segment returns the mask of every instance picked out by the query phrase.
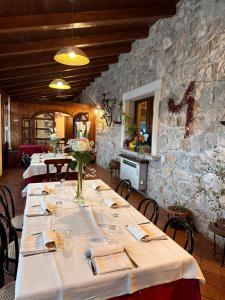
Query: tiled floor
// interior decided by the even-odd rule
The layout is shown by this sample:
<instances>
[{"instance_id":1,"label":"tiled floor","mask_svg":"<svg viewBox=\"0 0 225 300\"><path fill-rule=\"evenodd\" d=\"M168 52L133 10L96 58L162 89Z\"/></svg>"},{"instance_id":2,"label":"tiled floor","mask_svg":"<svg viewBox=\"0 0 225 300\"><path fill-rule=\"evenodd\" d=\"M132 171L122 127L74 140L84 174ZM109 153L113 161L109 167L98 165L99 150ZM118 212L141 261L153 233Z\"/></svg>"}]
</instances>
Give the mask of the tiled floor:
<instances>
[{"instance_id":1,"label":"tiled floor","mask_svg":"<svg viewBox=\"0 0 225 300\"><path fill-rule=\"evenodd\" d=\"M212 243L208 240L198 233L195 233L195 243L194 256L198 262L206 279L206 284L201 286L202 300L225 300L225 266L222 268L214 259L212 255L213 247ZM24 202L21 197L20 194L24 184L22 177L23 169L11 169L4 172L4 175L0 179L0 183L8 185L12 191L15 201L17 214L22 213L24 206ZM96 166L97 174L97 178L100 178L110 185L113 188L115 188L117 181L111 178L110 174L101 168ZM130 197L129 201L133 206L137 207L140 201L144 197L137 193L133 193ZM165 222L166 218L165 210L161 209L160 210L159 220L157 226L162 227ZM177 238L182 242L182 234Z\"/></svg>"}]
</instances>

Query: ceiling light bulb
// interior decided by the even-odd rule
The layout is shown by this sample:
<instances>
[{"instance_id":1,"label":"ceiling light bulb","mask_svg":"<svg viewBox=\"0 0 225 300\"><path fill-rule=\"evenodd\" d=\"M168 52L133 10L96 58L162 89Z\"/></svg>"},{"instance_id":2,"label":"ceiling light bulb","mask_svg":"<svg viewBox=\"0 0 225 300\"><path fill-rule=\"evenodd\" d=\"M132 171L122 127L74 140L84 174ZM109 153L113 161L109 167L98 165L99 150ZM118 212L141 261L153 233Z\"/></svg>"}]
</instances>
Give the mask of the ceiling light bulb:
<instances>
[{"instance_id":1,"label":"ceiling light bulb","mask_svg":"<svg viewBox=\"0 0 225 300\"><path fill-rule=\"evenodd\" d=\"M63 85L62 81L58 81L57 84L58 86L62 86Z\"/></svg>"},{"instance_id":2,"label":"ceiling light bulb","mask_svg":"<svg viewBox=\"0 0 225 300\"><path fill-rule=\"evenodd\" d=\"M70 52L69 54L70 58L74 58L75 57L75 53L74 52Z\"/></svg>"}]
</instances>

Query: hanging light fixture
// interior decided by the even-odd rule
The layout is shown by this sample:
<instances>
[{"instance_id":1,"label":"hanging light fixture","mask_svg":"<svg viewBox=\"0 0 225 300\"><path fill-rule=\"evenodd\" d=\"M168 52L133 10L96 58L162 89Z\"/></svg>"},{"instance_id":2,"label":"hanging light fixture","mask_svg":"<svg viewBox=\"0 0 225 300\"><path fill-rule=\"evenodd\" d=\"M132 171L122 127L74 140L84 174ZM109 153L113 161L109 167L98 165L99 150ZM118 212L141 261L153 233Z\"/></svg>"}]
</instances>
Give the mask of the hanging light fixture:
<instances>
[{"instance_id":1,"label":"hanging light fixture","mask_svg":"<svg viewBox=\"0 0 225 300\"><path fill-rule=\"evenodd\" d=\"M61 79L54 79L49 85L49 87L55 89L64 90L71 89L71 87L65 80Z\"/></svg>"},{"instance_id":2,"label":"hanging light fixture","mask_svg":"<svg viewBox=\"0 0 225 300\"><path fill-rule=\"evenodd\" d=\"M88 64L90 61L86 54L80 49L78 47L74 46L68 46L70 47L65 47L60 50L55 54L54 58L57 62L65 65L76 66L80 66ZM74 4L75 0L71 0L72 4L72 45L73 43L73 26L74 8Z\"/></svg>"}]
</instances>

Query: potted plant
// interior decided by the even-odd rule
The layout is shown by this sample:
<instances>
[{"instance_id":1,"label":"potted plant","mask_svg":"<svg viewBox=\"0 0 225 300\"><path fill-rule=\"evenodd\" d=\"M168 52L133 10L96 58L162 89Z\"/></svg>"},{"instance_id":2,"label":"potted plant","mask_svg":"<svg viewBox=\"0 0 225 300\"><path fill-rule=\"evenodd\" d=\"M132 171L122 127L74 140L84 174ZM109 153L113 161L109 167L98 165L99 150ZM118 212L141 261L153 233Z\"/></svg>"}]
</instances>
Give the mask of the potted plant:
<instances>
[{"instance_id":1,"label":"potted plant","mask_svg":"<svg viewBox=\"0 0 225 300\"><path fill-rule=\"evenodd\" d=\"M168 218L175 217L183 218L184 219L194 228L193 216L191 211L187 208L185 203L182 203L178 200L176 200L173 204L167 207ZM179 229L175 221L172 225L172 227Z\"/></svg>"},{"instance_id":2,"label":"potted plant","mask_svg":"<svg viewBox=\"0 0 225 300\"><path fill-rule=\"evenodd\" d=\"M126 138L124 142L127 148L129 145L129 144L133 139L135 134L136 128L136 124L135 124L130 116L124 112L122 114L122 122L125 128L125 133L127 134L128 138Z\"/></svg>"},{"instance_id":3,"label":"potted plant","mask_svg":"<svg viewBox=\"0 0 225 300\"><path fill-rule=\"evenodd\" d=\"M195 194L194 198L204 197L207 201L211 210L215 213L215 217L218 227L225 229L225 220L224 216L225 204L225 168L224 157L219 152L215 150L212 156L206 161L201 174L200 181Z\"/></svg>"}]
</instances>

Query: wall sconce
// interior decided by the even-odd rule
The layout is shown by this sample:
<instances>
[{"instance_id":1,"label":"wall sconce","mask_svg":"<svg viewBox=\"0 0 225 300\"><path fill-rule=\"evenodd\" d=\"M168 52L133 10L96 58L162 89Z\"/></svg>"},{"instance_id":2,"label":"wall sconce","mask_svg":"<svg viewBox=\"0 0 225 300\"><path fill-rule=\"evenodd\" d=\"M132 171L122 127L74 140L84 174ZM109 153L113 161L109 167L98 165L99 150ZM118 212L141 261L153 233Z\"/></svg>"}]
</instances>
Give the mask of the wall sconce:
<instances>
[{"instance_id":1,"label":"wall sconce","mask_svg":"<svg viewBox=\"0 0 225 300\"><path fill-rule=\"evenodd\" d=\"M98 104L96 108L96 112L97 110L101 110L101 118L104 118L106 122L107 126L111 126L112 122L112 114L113 106L115 105L116 101L116 99L107 99L105 98L106 94L104 92L102 101L101 105Z\"/></svg>"}]
</instances>

